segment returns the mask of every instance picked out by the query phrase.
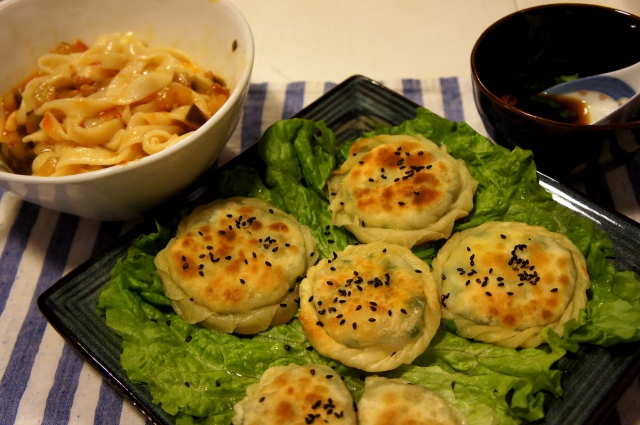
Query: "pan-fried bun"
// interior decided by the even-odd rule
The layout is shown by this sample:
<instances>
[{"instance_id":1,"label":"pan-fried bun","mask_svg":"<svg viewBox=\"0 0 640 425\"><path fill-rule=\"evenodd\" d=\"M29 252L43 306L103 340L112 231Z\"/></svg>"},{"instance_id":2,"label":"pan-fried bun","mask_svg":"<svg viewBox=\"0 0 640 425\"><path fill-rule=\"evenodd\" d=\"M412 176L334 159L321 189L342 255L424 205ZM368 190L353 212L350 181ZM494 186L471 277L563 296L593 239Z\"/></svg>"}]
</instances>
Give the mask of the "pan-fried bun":
<instances>
[{"instance_id":1,"label":"pan-fried bun","mask_svg":"<svg viewBox=\"0 0 640 425\"><path fill-rule=\"evenodd\" d=\"M352 396L338 374L328 366L315 364L300 366L292 364L286 366L274 366L264 372L259 383L247 387L247 396L234 407L236 414L232 420L233 425L253 425L272 424L276 425L325 424L356 425L356 415Z\"/></svg>"},{"instance_id":2,"label":"pan-fried bun","mask_svg":"<svg viewBox=\"0 0 640 425\"><path fill-rule=\"evenodd\" d=\"M410 363L426 349L438 328L440 321L440 312L437 288L428 266L405 247L384 242L374 242L369 244L349 246L344 250L310 268L300 287L300 319L303 330L312 345L319 353L339 361L346 365L373 372L390 370L402 364Z\"/></svg>"},{"instance_id":3,"label":"pan-fried bun","mask_svg":"<svg viewBox=\"0 0 640 425\"><path fill-rule=\"evenodd\" d=\"M538 334L546 325L562 336L564 332L564 323L579 316L579 311L587 306L586 291L590 285L585 258L574 244L565 236L540 227L514 222L492 222L454 234L440 250L433 262L434 276L441 287L443 321L453 320L460 336L507 347L534 347L544 342Z\"/></svg>"},{"instance_id":4,"label":"pan-fried bun","mask_svg":"<svg viewBox=\"0 0 640 425\"><path fill-rule=\"evenodd\" d=\"M390 379L374 376L366 378L364 392L358 403L358 409L357 416L359 425L417 425L421 424L438 425L460 425L464 423L464 419L462 415L451 407L443 398L436 393L420 385L414 385L402 379Z\"/></svg>"},{"instance_id":5,"label":"pan-fried bun","mask_svg":"<svg viewBox=\"0 0 640 425\"><path fill-rule=\"evenodd\" d=\"M473 207L473 199L477 184L470 174L463 160L456 160L447 153L446 146L441 147L421 136L393 135L381 135L356 141L351 147L349 157L329 181L330 207L334 224L346 227L362 242L383 241L394 243L410 248L414 245L449 237L455 220L466 216Z\"/></svg>"},{"instance_id":6,"label":"pan-fried bun","mask_svg":"<svg viewBox=\"0 0 640 425\"><path fill-rule=\"evenodd\" d=\"M284 323L291 319L297 310L298 284L316 259L315 254L316 242L307 227L299 223L294 217L279 210L271 204L257 199L236 197L217 201L197 208L180 222L176 235L156 257L155 263L167 297L171 299L173 307L177 314L189 323L199 323L208 328L222 332L235 332L245 334L256 333L270 326Z\"/></svg>"}]
</instances>

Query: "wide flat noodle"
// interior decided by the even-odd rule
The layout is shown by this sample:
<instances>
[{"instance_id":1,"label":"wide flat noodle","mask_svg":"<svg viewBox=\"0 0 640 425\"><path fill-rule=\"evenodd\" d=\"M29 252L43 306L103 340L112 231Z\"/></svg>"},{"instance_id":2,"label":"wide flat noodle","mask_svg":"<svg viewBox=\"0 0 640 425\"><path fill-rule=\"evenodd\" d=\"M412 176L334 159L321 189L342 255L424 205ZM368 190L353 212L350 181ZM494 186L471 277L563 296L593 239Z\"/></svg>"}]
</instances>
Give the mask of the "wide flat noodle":
<instances>
[{"instance_id":1,"label":"wide flat noodle","mask_svg":"<svg viewBox=\"0 0 640 425\"><path fill-rule=\"evenodd\" d=\"M27 148L36 159L30 164L33 175L58 176L81 173L132 161L160 152L183 139L215 113L229 96L228 90L213 80L213 75L194 63L187 54L176 49L147 47L130 32L99 36L93 45L80 52L47 53L38 59L38 71L21 89L21 103L16 111L0 111L3 128L15 129L10 135L0 140L13 146L16 141L35 146ZM195 121L190 113L193 107L198 110ZM17 128L30 128L25 137ZM30 129L39 121L39 127L34 132Z\"/></svg>"}]
</instances>

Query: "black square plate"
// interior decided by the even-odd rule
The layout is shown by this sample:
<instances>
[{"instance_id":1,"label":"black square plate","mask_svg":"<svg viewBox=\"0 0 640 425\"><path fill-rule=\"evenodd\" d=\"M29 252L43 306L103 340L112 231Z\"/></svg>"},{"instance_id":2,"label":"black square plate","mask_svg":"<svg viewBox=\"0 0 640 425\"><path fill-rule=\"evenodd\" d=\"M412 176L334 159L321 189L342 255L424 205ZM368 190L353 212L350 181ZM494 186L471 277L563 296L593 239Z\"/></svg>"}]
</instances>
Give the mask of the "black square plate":
<instances>
[{"instance_id":1,"label":"black square plate","mask_svg":"<svg viewBox=\"0 0 640 425\"><path fill-rule=\"evenodd\" d=\"M94 312L101 289L110 280L110 273L117 260L125 257L131 241L138 236L156 231L155 221L167 222L186 206L208 202L216 197L218 176L223 171L239 165L260 166L255 145L222 167L208 171L186 192L157 210L113 245L61 279L38 298L38 308L55 329L123 395L139 408L154 423L166 425L175 424L174 419L154 403L147 386L130 382L119 361L122 350L120 337ZM547 415L543 424L596 424L602 421L624 391L640 371L640 343L632 343L605 349L597 346L582 345L579 352L563 358L556 366L564 371L562 385L565 392L563 398L551 400L546 409ZM335 133L339 143L354 139L380 125L396 125L415 116L417 104L365 77L353 76L337 86L297 114L296 117L324 121ZM558 201L578 214L592 220L613 242L617 257L614 263L619 270L630 270L640 277L638 242L640 238L640 225L620 214L598 206L579 193L539 173L539 181Z\"/></svg>"}]
</instances>

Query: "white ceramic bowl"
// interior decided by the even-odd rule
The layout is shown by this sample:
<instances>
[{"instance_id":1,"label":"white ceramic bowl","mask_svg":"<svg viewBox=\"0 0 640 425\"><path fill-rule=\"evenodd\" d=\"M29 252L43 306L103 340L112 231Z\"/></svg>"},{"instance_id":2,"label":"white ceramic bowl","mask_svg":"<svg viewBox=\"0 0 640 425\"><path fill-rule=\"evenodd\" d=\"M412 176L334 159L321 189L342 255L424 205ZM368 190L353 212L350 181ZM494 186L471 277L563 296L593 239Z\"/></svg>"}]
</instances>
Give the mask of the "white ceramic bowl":
<instances>
[{"instance_id":1,"label":"white ceramic bowl","mask_svg":"<svg viewBox=\"0 0 640 425\"><path fill-rule=\"evenodd\" d=\"M249 87L254 53L253 39L249 25L237 9L226 0L6 0L0 3L0 94L5 93L34 71L37 58L64 41L71 42L79 38L89 45L101 34L132 31L151 46L175 47L189 53L196 63L223 77L231 91L231 96L222 108L197 131L172 147L140 160L94 172L62 177L40 177L19 175L0 171L0 187L28 201L56 210L98 220L124 220L136 218L180 192L212 165L229 138L240 118Z\"/></svg>"}]
</instances>

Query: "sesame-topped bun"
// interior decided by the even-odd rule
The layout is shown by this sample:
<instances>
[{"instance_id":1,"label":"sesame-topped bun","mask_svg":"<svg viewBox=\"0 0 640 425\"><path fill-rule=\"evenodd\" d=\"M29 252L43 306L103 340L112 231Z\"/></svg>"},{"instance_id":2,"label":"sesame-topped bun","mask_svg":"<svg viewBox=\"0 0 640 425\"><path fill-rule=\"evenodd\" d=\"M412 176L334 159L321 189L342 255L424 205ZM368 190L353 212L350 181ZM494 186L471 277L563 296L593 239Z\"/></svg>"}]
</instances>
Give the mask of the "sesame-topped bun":
<instances>
[{"instance_id":1,"label":"sesame-topped bun","mask_svg":"<svg viewBox=\"0 0 640 425\"><path fill-rule=\"evenodd\" d=\"M326 424L356 425L355 404L350 393L338 374L328 366L315 364L302 366L291 364L287 366L273 366L264 372L259 383L248 386L246 398L236 404L234 408L236 414L232 420L233 425L250 425L275 424L279 425Z\"/></svg>"},{"instance_id":2,"label":"sesame-topped bun","mask_svg":"<svg viewBox=\"0 0 640 425\"><path fill-rule=\"evenodd\" d=\"M402 379L390 379L374 376L366 378L364 392L358 403L358 409L357 416L359 425L461 425L465 423L464 416L454 409L438 394L420 385L414 385Z\"/></svg>"},{"instance_id":3,"label":"sesame-topped bun","mask_svg":"<svg viewBox=\"0 0 640 425\"><path fill-rule=\"evenodd\" d=\"M248 334L259 332L270 326L284 323L291 319L297 310L298 284L315 261L316 242L307 227L299 223L294 217L259 199L236 197L218 201L197 208L179 223L176 235L155 258L155 263L166 294L177 314L189 323L199 323L208 328L222 332L233 332Z\"/></svg>"},{"instance_id":4,"label":"sesame-topped bun","mask_svg":"<svg viewBox=\"0 0 640 425\"><path fill-rule=\"evenodd\" d=\"M345 227L362 242L386 241L410 248L414 245L449 237L455 220L466 216L473 207L473 199L477 184L470 174L463 160L457 160L448 154L445 145L441 147L421 136L395 135L381 135L363 139L354 143L349 150L349 157L328 182L333 223Z\"/></svg>"},{"instance_id":5,"label":"sesame-topped bun","mask_svg":"<svg viewBox=\"0 0 640 425\"><path fill-rule=\"evenodd\" d=\"M309 270L307 276L300 285L300 310L299 317L303 330L313 347L321 354L339 361L346 365L373 372L390 370L402 364L410 363L427 348L439 325L440 312L437 288L428 265L423 262L408 249L391 243L375 242L369 244L349 246L343 251L321 261Z\"/></svg>"},{"instance_id":6,"label":"sesame-topped bun","mask_svg":"<svg viewBox=\"0 0 640 425\"><path fill-rule=\"evenodd\" d=\"M453 320L460 336L507 347L534 347L544 342L538 334L545 326L549 326L562 337L564 331L563 324L573 318L578 318L580 310L587 306L586 291L590 285L585 258L573 243L565 236L540 227L514 222L492 222L454 234L440 250L433 262L434 276L441 288L442 321Z\"/></svg>"}]
</instances>

